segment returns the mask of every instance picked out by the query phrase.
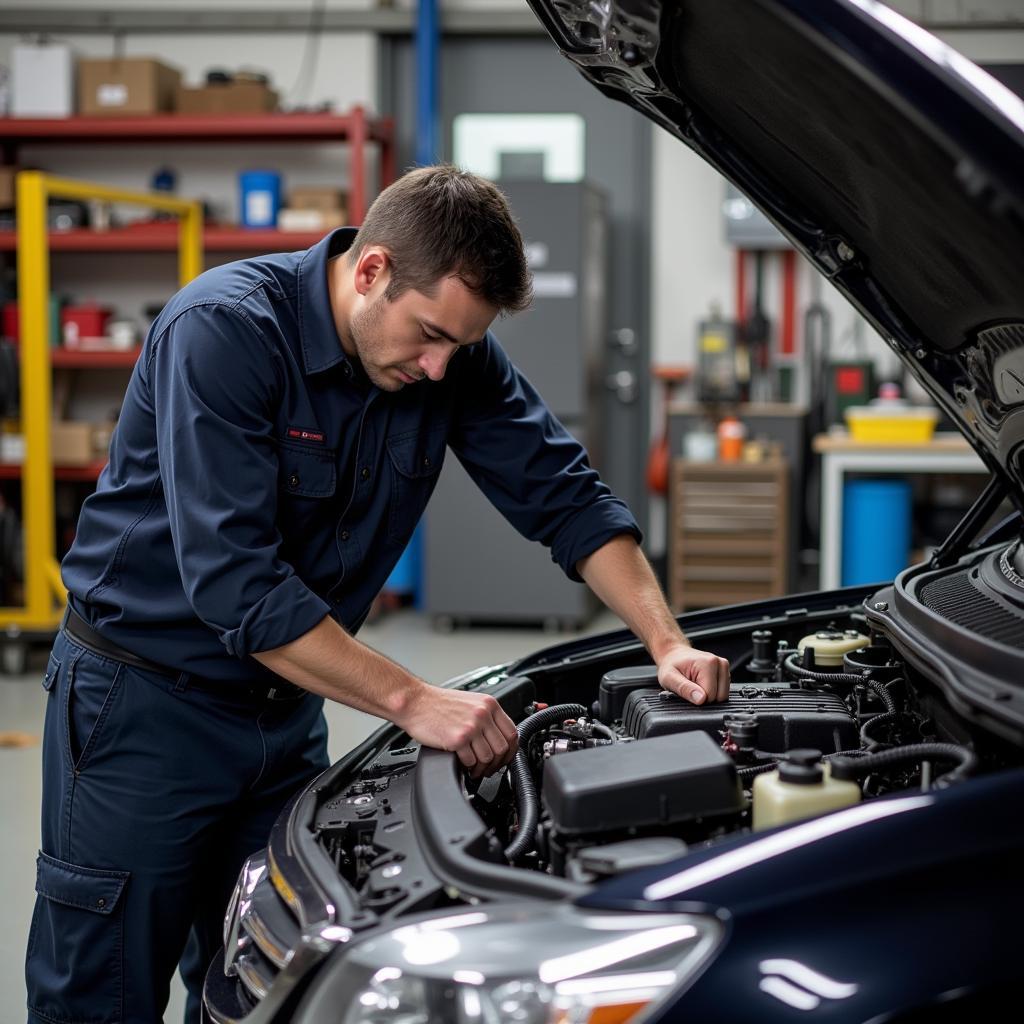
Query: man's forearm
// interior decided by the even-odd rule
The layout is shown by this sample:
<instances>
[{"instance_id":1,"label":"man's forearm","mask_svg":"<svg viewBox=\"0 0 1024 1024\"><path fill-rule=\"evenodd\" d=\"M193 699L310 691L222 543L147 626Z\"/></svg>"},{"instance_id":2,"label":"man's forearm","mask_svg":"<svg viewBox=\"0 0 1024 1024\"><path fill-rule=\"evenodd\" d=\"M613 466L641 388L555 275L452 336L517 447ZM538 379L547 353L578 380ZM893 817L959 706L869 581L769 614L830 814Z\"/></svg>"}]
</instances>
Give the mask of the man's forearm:
<instances>
[{"instance_id":1,"label":"man's forearm","mask_svg":"<svg viewBox=\"0 0 1024 1024\"><path fill-rule=\"evenodd\" d=\"M645 645L656 661L666 649L687 641L666 603L664 596L648 561L633 538L620 534L577 563L577 570L596 595L623 620Z\"/></svg>"},{"instance_id":2,"label":"man's forearm","mask_svg":"<svg viewBox=\"0 0 1024 1024\"><path fill-rule=\"evenodd\" d=\"M434 687L354 638L328 616L304 635L274 650L258 653L253 656L272 671L309 691L391 721L424 745L455 752L464 766L475 775L490 774L509 762L517 750L516 727L490 694Z\"/></svg>"},{"instance_id":3,"label":"man's forearm","mask_svg":"<svg viewBox=\"0 0 1024 1024\"><path fill-rule=\"evenodd\" d=\"M273 650L254 654L255 658L278 675L312 692L377 716L393 721L401 719L412 698L428 684L389 659L357 640L329 617L325 617L318 625L296 640Z\"/></svg>"},{"instance_id":4,"label":"man's forearm","mask_svg":"<svg viewBox=\"0 0 1024 1024\"><path fill-rule=\"evenodd\" d=\"M669 609L649 563L632 537L623 535L614 538L577 564L578 572L601 600L625 621L644 644L657 665L658 679L663 687L696 704L729 698L730 664L719 656L692 648Z\"/></svg>"}]
</instances>

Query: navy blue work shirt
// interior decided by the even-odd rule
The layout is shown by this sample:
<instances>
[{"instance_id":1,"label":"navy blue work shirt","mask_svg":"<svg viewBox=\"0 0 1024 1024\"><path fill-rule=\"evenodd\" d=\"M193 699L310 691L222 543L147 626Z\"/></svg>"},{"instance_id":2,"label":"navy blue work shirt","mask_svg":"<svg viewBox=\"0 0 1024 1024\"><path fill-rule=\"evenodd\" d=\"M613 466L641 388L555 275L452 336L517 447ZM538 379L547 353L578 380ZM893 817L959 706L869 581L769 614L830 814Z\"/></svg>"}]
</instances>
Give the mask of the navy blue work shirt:
<instances>
[{"instance_id":1,"label":"navy blue work shirt","mask_svg":"<svg viewBox=\"0 0 1024 1024\"><path fill-rule=\"evenodd\" d=\"M270 672L249 656L294 641L329 615L354 634L413 533L436 483L448 446L491 501L524 536L549 546L554 560L576 580L575 563L619 533L641 536L635 520L590 467L584 450L553 417L529 382L514 368L493 334L453 355L443 381L418 383L393 393L378 390L342 349L329 303L327 261L352 245L354 229L339 229L306 251L248 259L207 271L175 295L154 323L130 381L105 470L81 510L76 540L61 567L74 609L107 638L154 662L213 680L249 680Z\"/></svg>"}]
</instances>

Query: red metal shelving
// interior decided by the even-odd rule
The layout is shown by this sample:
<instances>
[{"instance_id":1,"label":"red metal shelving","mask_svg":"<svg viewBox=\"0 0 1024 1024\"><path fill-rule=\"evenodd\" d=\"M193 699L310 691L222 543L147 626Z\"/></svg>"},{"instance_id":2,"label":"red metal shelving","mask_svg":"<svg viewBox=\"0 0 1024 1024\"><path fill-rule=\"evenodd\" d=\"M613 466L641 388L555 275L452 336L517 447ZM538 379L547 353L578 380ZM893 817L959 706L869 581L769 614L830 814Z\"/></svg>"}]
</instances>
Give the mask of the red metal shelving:
<instances>
[{"instance_id":1,"label":"red metal shelving","mask_svg":"<svg viewBox=\"0 0 1024 1024\"><path fill-rule=\"evenodd\" d=\"M100 231L89 229L76 229L50 232L49 237L50 250L57 252L172 252L177 250L177 225L157 223ZM305 249L319 241L326 232L287 232L274 229L249 229L230 226L221 227L211 226L204 229L203 245L206 252L262 253ZM13 231L0 231L0 251L15 251L17 234Z\"/></svg>"},{"instance_id":2,"label":"red metal shelving","mask_svg":"<svg viewBox=\"0 0 1024 1024\"><path fill-rule=\"evenodd\" d=\"M107 460L101 460L82 466L65 466L55 465L53 471L55 480L77 482L95 482L105 466ZM18 463L0 463L0 479L20 479L22 472L22 465Z\"/></svg>"},{"instance_id":3,"label":"red metal shelving","mask_svg":"<svg viewBox=\"0 0 1024 1024\"><path fill-rule=\"evenodd\" d=\"M57 348L51 349L50 355L51 367L59 369L95 369L130 368L134 366L141 352L141 346L128 349L77 349Z\"/></svg>"},{"instance_id":4,"label":"red metal shelving","mask_svg":"<svg viewBox=\"0 0 1024 1024\"><path fill-rule=\"evenodd\" d=\"M379 143L381 153L380 176L385 185L395 178L394 130L392 118L369 118L361 107L355 107L346 114L317 113L221 114L197 115L162 114L143 117L75 117L59 119L0 118L0 146L13 160L13 151L22 144L53 145L99 143L122 144L162 142L169 143L223 144L271 142L335 142L347 144L351 149L349 200L349 213L354 224L361 223L367 207L365 153L367 143Z\"/></svg>"},{"instance_id":5,"label":"red metal shelving","mask_svg":"<svg viewBox=\"0 0 1024 1024\"><path fill-rule=\"evenodd\" d=\"M96 143L112 141L131 142L207 142L212 139L234 142L296 139L308 141L348 141L361 133L366 140L389 143L392 139L393 123L392 118L368 118L362 108L356 107L348 114L312 113L201 114L187 115L170 113L146 116L76 117L43 119L21 118L0 118L0 139L16 143L63 143L67 142Z\"/></svg>"}]
</instances>

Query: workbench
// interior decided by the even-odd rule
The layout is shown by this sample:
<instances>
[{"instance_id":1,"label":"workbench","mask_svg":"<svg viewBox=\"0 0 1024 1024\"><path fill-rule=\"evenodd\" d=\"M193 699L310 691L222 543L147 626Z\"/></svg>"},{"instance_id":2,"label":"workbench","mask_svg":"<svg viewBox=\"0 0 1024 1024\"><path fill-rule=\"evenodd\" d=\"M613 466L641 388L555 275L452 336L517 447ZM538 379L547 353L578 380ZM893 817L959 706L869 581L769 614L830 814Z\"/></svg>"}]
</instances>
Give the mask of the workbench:
<instances>
[{"instance_id":1,"label":"workbench","mask_svg":"<svg viewBox=\"0 0 1024 1024\"><path fill-rule=\"evenodd\" d=\"M958 473L989 473L988 469L960 433L938 433L930 442L910 445L883 444L868 444L854 440L847 434L818 434L813 440L813 450L821 456L820 587L827 590L841 586L843 519L843 486L846 473L908 475Z\"/></svg>"}]
</instances>

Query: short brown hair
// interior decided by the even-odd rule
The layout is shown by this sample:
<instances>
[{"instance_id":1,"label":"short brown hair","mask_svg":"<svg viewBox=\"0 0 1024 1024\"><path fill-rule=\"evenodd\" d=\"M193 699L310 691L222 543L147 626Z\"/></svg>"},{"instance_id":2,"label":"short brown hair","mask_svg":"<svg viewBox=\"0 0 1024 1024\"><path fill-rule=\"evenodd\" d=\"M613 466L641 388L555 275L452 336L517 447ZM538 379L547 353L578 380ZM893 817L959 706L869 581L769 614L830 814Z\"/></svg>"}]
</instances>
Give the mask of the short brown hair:
<instances>
[{"instance_id":1,"label":"short brown hair","mask_svg":"<svg viewBox=\"0 0 1024 1024\"><path fill-rule=\"evenodd\" d=\"M370 207L347 255L353 263L367 246L380 245L388 251L391 263L391 278L383 296L392 302L410 288L429 294L443 277L454 275L503 314L524 310L532 299L531 278L526 261L522 236L514 221L506 197L492 182L471 173L447 164L412 169L385 189Z\"/></svg>"}]
</instances>

